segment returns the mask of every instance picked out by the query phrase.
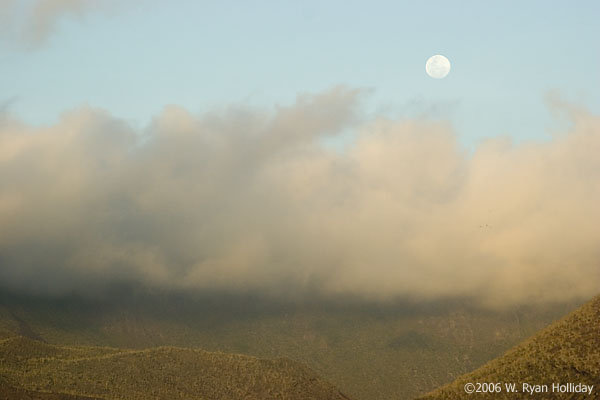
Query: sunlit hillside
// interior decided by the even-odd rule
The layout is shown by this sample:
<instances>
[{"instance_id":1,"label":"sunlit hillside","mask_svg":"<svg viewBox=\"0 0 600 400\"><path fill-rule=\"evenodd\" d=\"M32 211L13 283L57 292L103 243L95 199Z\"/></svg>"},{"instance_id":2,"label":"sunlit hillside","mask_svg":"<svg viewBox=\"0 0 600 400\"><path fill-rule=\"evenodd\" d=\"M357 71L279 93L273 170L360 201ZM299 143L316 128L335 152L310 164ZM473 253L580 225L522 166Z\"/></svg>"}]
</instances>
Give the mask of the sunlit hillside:
<instances>
[{"instance_id":1,"label":"sunlit hillside","mask_svg":"<svg viewBox=\"0 0 600 400\"><path fill-rule=\"evenodd\" d=\"M452 383L420 398L424 400L445 399L463 399L465 395L464 388L466 383L501 382L502 392L491 395L474 394L479 398L507 399L522 398L530 398L530 394L525 392L532 387L524 388L523 383L531 385L547 385L548 392L537 394L545 398L561 399L588 398L599 398L600 394L600 296L596 298L510 351L473 372L462 376ZM595 385L591 397L584 394L553 391L552 383L567 384L566 383ZM519 394L507 393L504 383L516 383Z\"/></svg>"}]
</instances>

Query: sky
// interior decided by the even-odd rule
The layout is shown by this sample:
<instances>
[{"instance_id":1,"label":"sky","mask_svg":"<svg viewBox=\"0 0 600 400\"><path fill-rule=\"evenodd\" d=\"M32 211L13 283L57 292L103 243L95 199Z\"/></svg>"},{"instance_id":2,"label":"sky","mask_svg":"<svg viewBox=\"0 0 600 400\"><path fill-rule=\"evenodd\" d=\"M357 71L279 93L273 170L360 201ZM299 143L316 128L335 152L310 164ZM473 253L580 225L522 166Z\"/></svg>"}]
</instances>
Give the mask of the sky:
<instances>
[{"instance_id":1,"label":"sky","mask_svg":"<svg viewBox=\"0 0 600 400\"><path fill-rule=\"evenodd\" d=\"M245 104L267 107L291 104L298 93L323 91L340 84L371 91L362 108L365 115L426 116L450 120L467 147L488 136L509 135L518 140L547 137L554 120L545 105L546 95L556 92L591 109L600 110L599 77L600 52L598 48L600 5L595 1L499 1L495 2L465 1L449 2L365 1L179 1L3 0L3 39L0 43L0 100L11 101L11 111L33 124L54 123L63 111L85 104L102 108L138 126L145 126L166 104L179 104L198 114L212 107ZM424 72L425 61L433 54L445 54L453 64L452 72L445 80L431 80ZM482 132L481 124L491 127Z\"/></svg>"},{"instance_id":2,"label":"sky","mask_svg":"<svg viewBox=\"0 0 600 400\"><path fill-rule=\"evenodd\" d=\"M255 291L273 296L350 295L381 301L402 297L432 300L447 297L471 297L489 305L581 299L595 295L600 284L600 207L600 67L596 2L302 2L93 1L79 0L2 1L0 5L0 286L18 290L55 293L98 290L119 282L186 290ZM424 63L433 54L444 54L453 64L449 75L440 81L426 76Z\"/></svg>"}]
</instances>

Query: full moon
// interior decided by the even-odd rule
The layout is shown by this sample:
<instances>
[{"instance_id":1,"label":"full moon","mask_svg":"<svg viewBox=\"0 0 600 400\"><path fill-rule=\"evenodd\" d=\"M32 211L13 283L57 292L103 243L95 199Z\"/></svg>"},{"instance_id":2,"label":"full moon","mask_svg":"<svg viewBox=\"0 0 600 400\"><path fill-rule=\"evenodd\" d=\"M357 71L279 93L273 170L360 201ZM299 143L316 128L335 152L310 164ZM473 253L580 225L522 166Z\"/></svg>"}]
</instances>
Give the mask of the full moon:
<instances>
[{"instance_id":1,"label":"full moon","mask_svg":"<svg viewBox=\"0 0 600 400\"><path fill-rule=\"evenodd\" d=\"M441 55L434 55L427 60L425 68L428 75L433 78L437 79L441 79L446 77L451 69L451 65L449 61L445 56Z\"/></svg>"}]
</instances>

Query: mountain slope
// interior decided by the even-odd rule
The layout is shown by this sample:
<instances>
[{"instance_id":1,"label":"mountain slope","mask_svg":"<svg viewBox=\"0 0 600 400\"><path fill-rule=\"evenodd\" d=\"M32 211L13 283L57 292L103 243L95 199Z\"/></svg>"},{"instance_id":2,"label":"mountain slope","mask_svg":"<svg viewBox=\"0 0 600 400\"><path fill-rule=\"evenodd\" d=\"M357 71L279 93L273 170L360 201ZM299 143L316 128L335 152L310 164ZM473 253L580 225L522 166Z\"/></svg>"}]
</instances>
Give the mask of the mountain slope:
<instances>
[{"instance_id":1,"label":"mountain slope","mask_svg":"<svg viewBox=\"0 0 600 400\"><path fill-rule=\"evenodd\" d=\"M51 345L23 337L16 337L0 341L0 374L11 388L22 391L62 393L108 399L238 399L337 400L349 399L329 383L316 376L309 368L288 359L267 360L235 354L212 353L195 349L164 347L142 350L125 350L95 347L68 347Z\"/></svg>"},{"instance_id":2,"label":"mountain slope","mask_svg":"<svg viewBox=\"0 0 600 400\"><path fill-rule=\"evenodd\" d=\"M524 387L523 384L542 385L538 390L547 390L545 395L558 399L580 398L581 394L567 392L561 393L552 387L553 383L568 384L566 383L594 385L594 398L600 398L600 296L599 296L518 346L473 372L462 376L452 383L420 398L429 400L438 399L460 399L465 398L464 388L466 383L501 382L502 392L491 395L476 393L478 398L510 399L531 397L528 391L537 387ZM516 383L516 388L520 393L507 393L504 384L508 382Z\"/></svg>"},{"instance_id":3,"label":"mountain slope","mask_svg":"<svg viewBox=\"0 0 600 400\"><path fill-rule=\"evenodd\" d=\"M128 291L115 293L107 298L95 299L72 296L52 297L0 294L0 338L22 335L59 345L105 346L138 349L161 346L200 348L213 352L239 353L261 358L288 358L304 364L354 398L367 400L402 399L412 398L449 382L491 360L574 308L576 304L525 306L500 311L477 308L470 301L457 299L434 303L401 301L383 304L370 304L351 300L285 303L253 297L241 297L218 295L194 296L178 294L140 293Z\"/></svg>"},{"instance_id":4,"label":"mountain slope","mask_svg":"<svg viewBox=\"0 0 600 400\"><path fill-rule=\"evenodd\" d=\"M87 397L54 392L50 393L46 392L40 392L32 391L16 388L10 385L2 378L0 378L0 400L103 400L103 399Z\"/></svg>"}]
</instances>

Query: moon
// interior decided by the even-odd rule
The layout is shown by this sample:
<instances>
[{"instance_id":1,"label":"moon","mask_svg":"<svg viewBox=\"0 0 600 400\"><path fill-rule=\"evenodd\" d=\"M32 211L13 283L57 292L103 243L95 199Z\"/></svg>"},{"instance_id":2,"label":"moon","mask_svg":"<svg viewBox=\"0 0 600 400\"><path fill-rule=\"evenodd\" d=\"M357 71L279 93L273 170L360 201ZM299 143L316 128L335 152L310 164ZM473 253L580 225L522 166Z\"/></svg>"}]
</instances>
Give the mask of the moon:
<instances>
[{"instance_id":1,"label":"moon","mask_svg":"<svg viewBox=\"0 0 600 400\"><path fill-rule=\"evenodd\" d=\"M446 57L442 55L434 55L427 60L425 68L428 75L433 78L438 79L442 79L446 77L450 71L451 67L450 61Z\"/></svg>"}]
</instances>

